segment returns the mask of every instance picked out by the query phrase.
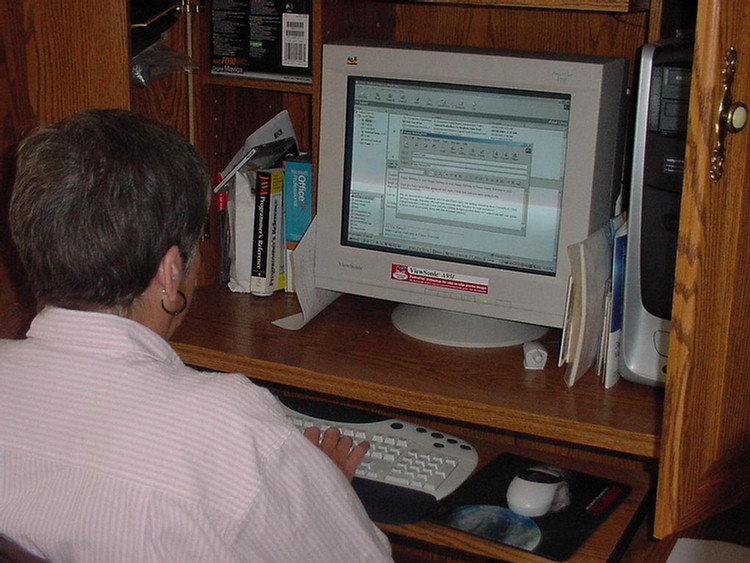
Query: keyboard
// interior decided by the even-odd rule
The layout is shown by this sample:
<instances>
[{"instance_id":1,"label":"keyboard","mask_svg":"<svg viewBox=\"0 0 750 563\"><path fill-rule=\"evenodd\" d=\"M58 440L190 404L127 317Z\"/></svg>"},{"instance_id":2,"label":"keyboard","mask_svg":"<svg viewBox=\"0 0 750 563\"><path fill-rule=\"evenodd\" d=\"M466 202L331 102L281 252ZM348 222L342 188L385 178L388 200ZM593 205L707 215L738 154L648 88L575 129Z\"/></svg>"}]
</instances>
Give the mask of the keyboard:
<instances>
[{"instance_id":1,"label":"keyboard","mask_svg":"<svg viewBox=\"0 0 750 563\"><path fill-rule=\"evenodd\" d=\"M350 436L355 444L366 440L371 446L357 469L353 485L370 516L375 521L399 524L413 522L423 518L437 503L455 490L471 475L477 464L478 458L475 448L461 438L403 420L385 417L371 412L317 400L279 397L287 415L302 432L313 425L324 430L334 425L344 435Z\"/></svg>"}]
</instances>

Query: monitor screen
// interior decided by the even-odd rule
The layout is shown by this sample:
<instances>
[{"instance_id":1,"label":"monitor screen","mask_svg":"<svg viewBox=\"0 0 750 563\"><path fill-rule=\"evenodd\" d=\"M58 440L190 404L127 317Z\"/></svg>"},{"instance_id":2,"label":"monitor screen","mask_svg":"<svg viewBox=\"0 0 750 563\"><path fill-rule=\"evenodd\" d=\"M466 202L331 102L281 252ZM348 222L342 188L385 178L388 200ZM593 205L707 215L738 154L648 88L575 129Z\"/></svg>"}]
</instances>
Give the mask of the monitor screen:
<instances>
[{"instance_id":1,"label":"monitor screen","mask_svg":"<svg viewBox=\"0 0 750 563\"><path fill-rule=\"evenodd\" d=\"M344 183L342 244L456 262L554 275L557 267L557 249L571 96L562 94L359 77L350 77L347 105L347 132Z\"/></svg>"},{"instance_id":2,"label":"monitor screen","mask_svg":"<svg viewBox=\"0 0 750 563\"><path fill-rule=\"evenodd\" d=\"M510 319L534 326L509 325L519 334L506 343L518 344L562 323L569 272L566 246L581 240L610 217L614 195L619 188L620 121L625 67L623 59L580 60L568 57L439 50L398 45L327 45L324 51L315 284L328 289L373 296L419 307L416 318L412 306L394 316L400 329L403 315L418 328L403 331L434 342L462 345L451 336L421 335L419 324L429 333L447 324L452 332L475 331L491 345L498 344L490 332Z\"/></svg>"}]
</instances>

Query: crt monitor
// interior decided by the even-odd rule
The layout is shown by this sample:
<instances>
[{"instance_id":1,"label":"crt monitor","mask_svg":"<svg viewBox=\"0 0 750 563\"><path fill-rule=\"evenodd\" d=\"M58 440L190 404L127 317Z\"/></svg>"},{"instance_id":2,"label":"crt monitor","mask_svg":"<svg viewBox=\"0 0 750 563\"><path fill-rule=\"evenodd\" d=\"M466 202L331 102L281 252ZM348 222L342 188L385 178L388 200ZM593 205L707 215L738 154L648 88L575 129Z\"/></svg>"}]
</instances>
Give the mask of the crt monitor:
<instances>
[{"instance_id":1,"label":"crt monitor","mask_svg":"<svg viewBox=\"0 0 750 563\"><path fill-rule=\"evenodd\" d=\"M470 50L383 43L324 45L321 100L315 281L318 287L398 302L393 314L394 325L409 335L440 344L475 347L513 345L538 338L550 327L562 327L570 269L566 247L582 240L609 220L620 185L624 96L627 65L625 59Z\"/></svg>"}]
</instances>

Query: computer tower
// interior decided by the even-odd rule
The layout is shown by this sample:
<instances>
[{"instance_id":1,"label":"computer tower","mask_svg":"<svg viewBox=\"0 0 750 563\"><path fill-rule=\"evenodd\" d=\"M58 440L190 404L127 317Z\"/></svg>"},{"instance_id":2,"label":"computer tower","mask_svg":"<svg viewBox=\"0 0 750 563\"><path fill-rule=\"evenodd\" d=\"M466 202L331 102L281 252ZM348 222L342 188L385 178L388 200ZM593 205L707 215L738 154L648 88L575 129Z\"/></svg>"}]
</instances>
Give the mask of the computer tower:
<instances>
[{"instance_id":1,"label":"computer tower","mask_svg":"<svg viewBox=\"0 0 750 563\"><path fill-rule=\"evenodd\" d=\"M628 238L624 277L623 320L619 366L620 375L630 381L656 386L664 384L668 353L674 275L684 163L693 44L687 40L676 39L644 45L640 52L636 100L628 215Z\"/></svg>"}]
</instances>

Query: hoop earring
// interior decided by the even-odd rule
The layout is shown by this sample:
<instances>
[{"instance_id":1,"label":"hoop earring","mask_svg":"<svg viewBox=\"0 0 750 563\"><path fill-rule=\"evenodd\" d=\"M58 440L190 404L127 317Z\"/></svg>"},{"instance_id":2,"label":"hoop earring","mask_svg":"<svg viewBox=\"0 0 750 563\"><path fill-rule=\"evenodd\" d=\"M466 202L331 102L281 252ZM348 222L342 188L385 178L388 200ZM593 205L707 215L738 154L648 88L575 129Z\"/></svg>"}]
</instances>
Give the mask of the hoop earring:
<instances>
[{"instance_id":1,"label":"hoop earring","mask_svg":"<svg viewBox=\"0 0 750 563\"><path fill-rule=\"evenodd\" d=\"M182 291L178 290L177 294L182 297L183 302L181 306L177 310L173 311L168 310L165 306L163 300L161 302L161 306L164 311L171 316L176 317L185 311L187 304L187 299L185 295Z\"/></svg>"}]
</instances>

